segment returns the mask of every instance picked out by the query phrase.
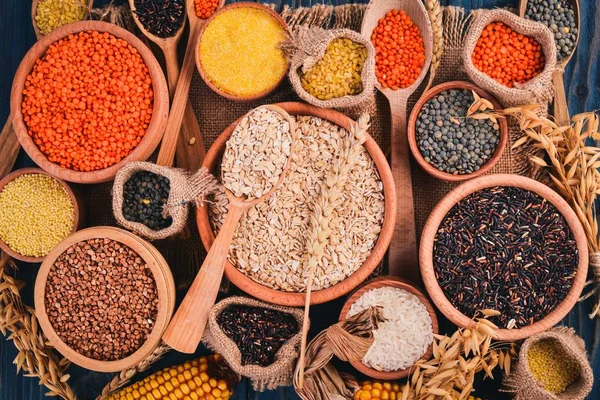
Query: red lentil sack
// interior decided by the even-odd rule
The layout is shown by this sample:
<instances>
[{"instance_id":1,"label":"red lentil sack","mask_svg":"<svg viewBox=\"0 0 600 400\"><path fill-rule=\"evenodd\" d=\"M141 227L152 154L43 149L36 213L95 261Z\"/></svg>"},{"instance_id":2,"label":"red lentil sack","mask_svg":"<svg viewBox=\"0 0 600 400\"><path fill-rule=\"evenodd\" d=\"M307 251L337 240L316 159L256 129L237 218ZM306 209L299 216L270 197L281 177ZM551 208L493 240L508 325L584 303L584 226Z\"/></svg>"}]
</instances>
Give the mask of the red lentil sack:
<instances>
[{"instance_id":1,"label":"red lentil sack","mask_svg":"<svg viewBox=\"0 0 600 400\"><path fill-rule=\"evenodd\" d=\"M299 27L288 42L285 42L282 46L290 61L289 78L293 88L300 98L313 105L324 108L334 108L353 116L357 116L368 110L373 110L375 102L375 50L370 40L364 37L359 33L349 29L342 29L326 30L319 28L313 28ZM355 43L364 46L367 52L363 67L360 73L362 89L359 93L326 99L319 99L307 91L302 84L302 75L307 73L323 58L330 43L339 38L349 39Z\"/></svg>"},{"instance_id":2,"label":"red lentil sack","mask_svg":"<svg viewBox=\"0 0 600 400\"><path fill-rule=\"evenodd\" d=\"M293 376L294 363L299 354L303 319L304 313L302 309L273 305L253 299L244 297L229 297L216 304L210 312L203 342L212 350L222 355L233 371L251 380L253 387L256 391L272 390L278 387L291 385ZM236 343L226 334L217 321L220 314L230 306L235 305L260 308L277 311L291 315L297 321L298 332L285 341L275 354L273 362L266 366L249 363L244 364L241 351ZM244 325L248 328L247 321ZM247 341L252 341L248 337Z\"/></svg>"},{"instance_id":3,"label":"red lentil sack","mask_svg":"<svg viewBox=\"0 0 600 400\"><path fill-rule=\"evenodd\" d=\"M465 69L470 79L476 84L496 97L504 107L516 106L534 103L544 104L550 102L553 96L552 83L552 73L556 66L556 45L552 32L543 24L522 18L506 10L497 9L493 10L479 10L475 12L473 21L466 35L462 56ZM540 45L545 59L545 65L539 74L526 82L522 83L515 82L513 87L509 87L497 81L487 74L479 70L475 65L472 58L483 32L490 23L502 22L516 33L533 39ZM498 54L503 50L491 48L489 54Z\"/></svg>"},{"instance_id":4,"label":"red lentil sack","mask_svg":"<svg viewBox=\"0 0 600 400\"><path fill-rule=\"evenodd\" d=\"M584 341L569 327L557 327L548 331L533 336L524 341L520 349L515 369L503 381L504 391L509 392L515 400L584 400L592 390L594 375L587 356ZM555 394L547 390L537 381L530 368L528 360L528 353L534 344L547 339L554 340L564 354L573 360L579 370L579 377L561 393Z\"/></svg>"},{"instance_id":5,"label":"red lentil sack","mask_svg":"<svg viewBox=\"0 0 600 400\"><path fill-rule=\"evenodd\" d=\"M201 168L195 173L190 173L185 170L161 166L148 162L130 162L120 169L115 178L112 191L112 206L114 216L118 224L127 229L150 240L164 239L180 232L188 222L189 203L196 203L200 202L209 194L216 190L219 184L206 168ZM172 224L164 229L154 230L142 223L128 220L123 214L124 188L129 178L138 171L147 171L168 178L170 186L168 199L163 208L163 218L172 217Z\"/></svg>"}]
</instances>

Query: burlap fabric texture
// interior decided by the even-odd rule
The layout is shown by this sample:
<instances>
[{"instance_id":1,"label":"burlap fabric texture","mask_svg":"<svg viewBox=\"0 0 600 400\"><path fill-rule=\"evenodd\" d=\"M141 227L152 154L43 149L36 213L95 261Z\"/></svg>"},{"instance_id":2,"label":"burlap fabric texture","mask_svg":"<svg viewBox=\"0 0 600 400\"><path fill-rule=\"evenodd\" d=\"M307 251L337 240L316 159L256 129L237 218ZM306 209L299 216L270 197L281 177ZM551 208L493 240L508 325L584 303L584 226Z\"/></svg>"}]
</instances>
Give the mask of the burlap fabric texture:
<instances>
[{"instance_id":1,"label":"burlap fabric texture","mask_svg":"<svg viewBox=\"0 0 600 400\"><path fill-rule=\"evenodd\" d=\"M556 66L556 47L554 38L551 31L543 24L521 18L506 10L496 9L494 10L480 10L475 14L475 18L466 36L462 53L465 69L471 80L480 87L496 96L503 106L507 107L535 103L544 104L550 102L553 96L552 83L552 73ZM478 70L473 64L471 56L483 31L490 23L498 21L503 22L516 32L535 39L542 47L546 61L543 71L537 76L529 81L522 84L515 84L515 88L510 88L499 83L486 74Z\"/></svg>"},{"instance_id":2,"label":"burlap fabric texture","mask_svg":"<svg viewBox=\"0 0 600 400\"><path fill-rule=\"evenodd\" d=\"M162 239L169 237L181 231L188 223L189 204L201 201L218 187L218 182L204 167L193 173L179 169L161 166L148 162L132 162L125 165L117 174L114 181L112 193L112 210L117 223L125 228L151 240ZM171 217L173 222L169 227L159 230L154 230L141 223L127 220L122 213L123 203L123 192L125 183L138 171L147 171L167 177L170 183L169 197L163 209L163 217Z\"/></svg>"},{"instance_id":3,"label":"burlap fabric texture","mask_svg":"<svg viewBox=\"0 0 600 400\"><path fill-rule=\"evenodd\" d=\"M270 304L246 297L234 296L225 299L215 305L211 310L207 324L208 328L205 333L204 342L213 350L222 355L234 372L250 379L254 389L258 391L271 390L281 386L288 386L292 382L294 362L299 355L299 350L304 312L300 309L280 306ZM299 332L284 343L275 356L275 360L271 365L264 367L252 364L242 365L241 360L241 352L237 346L222 330L217 322L217 316L230 305L240 305L264 308L280 311L291 315L298 321Z\"/></svg>"},{"instance_id":4,"label":"burlap fabric texture","mask_svg":"<svg viewBox=\"0 0 600 400\"><path fill-rule=\"evenodd\" d=\"M289 79L293 88L300 98L313 105L325 108L333 108L356 115L372 107L375 101L375 51L371 42L356 31L345 29L326 30L317 27L311 28L300 26L295 31L290 40L283 46L290 59ZM309 71L324 55L327 47L335 38L347 38L366 47L367 55L361 75L363 91L356 95L348 95L328 100L321 100L308 93L303 87L301 81L301 75Z\"/></svg>"},{"instance_id":5,"label":"burlap fabric texture","mask_svg":"<svg viewBox=\"0 0 600 400\"><path fill-rule=\"evenodd\" d=\"M586 353L584 341L576 335L573 329L565 327L558 327L531 337L524 342L520 349L516 368L503 382L507 392L511 392L515 400L584 400L592 389L594 376ZM527 355L531 346L540 341L553 338L566 353L576 361L580 369L580 377L561 394L556 395L545 390L532 374L529 368Z\"/></svg>"}]
</instances>

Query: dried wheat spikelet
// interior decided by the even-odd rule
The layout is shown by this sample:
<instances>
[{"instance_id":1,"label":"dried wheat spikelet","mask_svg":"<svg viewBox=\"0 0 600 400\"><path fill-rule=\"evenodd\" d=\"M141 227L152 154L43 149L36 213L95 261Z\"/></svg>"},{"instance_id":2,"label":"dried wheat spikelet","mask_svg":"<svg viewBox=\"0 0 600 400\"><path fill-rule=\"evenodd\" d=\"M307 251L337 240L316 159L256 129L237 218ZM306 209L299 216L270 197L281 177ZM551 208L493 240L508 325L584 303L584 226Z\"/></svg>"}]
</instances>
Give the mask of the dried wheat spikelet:
<instances>
[{"instance_id":1,"label":"dried wheat spikelet","mask_svg":"<svg viewBox=\"0 0 600 400\"><path fill-rule=\"evenodd\" d=\"M440 4L438 0L425 0L425 3L433 31L433 51L429 74L429 80L423 92L427 91L431 86L435 78L436 72L439 67L443 53L444 47L443 13Z\"/></svg>"},{"instance_id":2,"label":"dried wheat spikelet","mask_svg":"<svg viewBox=\"0 0 600 400\"><path fill-rule=\"evenodd\" d=\"M49 389L48 396L56 396L69 400L76 398L67 382L70 376L64 373L71 363L66 359L58 356L39 327L37 318L34 309L24 304L20 295L20 291L24 286L24 282L17 280L10 275L10 270L15 270L16 266L13 260L7 254L0 254L0 330L5 336L9 333L7 339L12 340L19 353L13 362L17 367L18 374L22 369L27 377L36 377L40 379L40 384L44 385Z\"/></svg>"},{"instance_id":3,"label":"dried wheat spikelet","mask_svg":"<svg viewBox=\"0 0 600 400\"><path fill-rule=\"evenodd\" d=\"M339 156L331 169L331 175L326 178L322 186L320 194L315 202L314 210L309 219L306 247L306 252L308 271L307 287L299 364L298 388L302 389L304 384L304 361L306 349L308 319L310 308L310 299L316 267L322 260L326 247L329 243L332 230L330 226L331 222L337 215L336 211L342 204L344 200L344 189L350 173L359 158L363 145L367 138L367 133L369 126L369 114L363 114L358 121L351 124L349 135L344 139Z\"/></svg>"},{"instance_id":4,"label":"dried wheat spikelet","mask_svg":"<svg viewBox=\"0 0 600 400\"><path fill-rule=\"evenodd\" d=\"M546 183L554 188L573 208L584 228L590 252L590 264L595 276L595 284L593 289L583 296L583 300L600 293L600 241L598 237L598 224L595 205L596 198L600 192L600 148L587 143L600 140L599 126L600 122L599 116L593 112L580 113L572 118L570 125L560 126L552 120L538 114L538 104L497 110L470 113L470 118L492 118L511 117L515 118L524 135L513 144L513 148L528 144L546 153L547 159L536 156L530 156L531 162L539 169L546 170ZM589 317L600 316L600 301L596 301L594 308Z\"/></svg>"},{"instance_id":5,"label":"dried wheat spikelet","mask_svg":"<svg viewBox=\"0 0 600 400\"><path fill-rule=\"evenodd\" d=\"M494 342L495 332L498 327L487 319L500 313L494 310L482 310L479 317L474 318L472 326L468 328L460 328L450 336L435 335L433 346L433 358L428 361L419 361L403 387L401 400L428 400L432 399L462 400L467 399L472 392L475 375L481 371L485 371L485 378L493 378L493 370L498 367L509 375L513 359L517 354L516 344L505 342Z\"/></svg>"}]
</instances>

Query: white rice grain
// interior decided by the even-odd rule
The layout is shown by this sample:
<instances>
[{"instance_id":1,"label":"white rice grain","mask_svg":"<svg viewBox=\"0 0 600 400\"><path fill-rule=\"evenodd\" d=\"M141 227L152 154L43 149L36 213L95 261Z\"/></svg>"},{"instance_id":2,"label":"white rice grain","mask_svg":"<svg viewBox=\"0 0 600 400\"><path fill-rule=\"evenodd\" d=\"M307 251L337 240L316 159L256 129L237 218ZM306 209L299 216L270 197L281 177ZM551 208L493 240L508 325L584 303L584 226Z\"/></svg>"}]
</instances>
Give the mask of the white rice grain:
<instances>
[{"instance_id":1,"label":"white rice grain","mask_svg":"<svg viewBox=\"0 0 600 400\"><path fill-rule=\"evenodd\" d=\"M433 328L431 318L425 306L414 294L402 289L391 287L383 287L367 291L354 302L347 316L352 316L370 307L379 306L383 307L383 315L387 321L380 324L378 329L373 332L374 342L362 360L364 365L380 371L394 371L409 368L425 354L433 339Z\"/></svg>"}]
</instances>

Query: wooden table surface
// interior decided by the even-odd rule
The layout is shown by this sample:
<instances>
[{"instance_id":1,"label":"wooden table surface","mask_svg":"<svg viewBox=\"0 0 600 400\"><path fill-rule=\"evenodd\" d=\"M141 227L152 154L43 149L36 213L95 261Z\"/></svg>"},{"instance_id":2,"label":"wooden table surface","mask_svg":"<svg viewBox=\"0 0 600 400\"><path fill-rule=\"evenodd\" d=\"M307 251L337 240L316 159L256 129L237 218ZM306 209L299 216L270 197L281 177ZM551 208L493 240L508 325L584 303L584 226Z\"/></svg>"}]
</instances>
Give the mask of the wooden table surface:
<instances>
[{"instance_id":1,"label":"wooden table surface","mask_svg":"<svg viewBox=\"0 0 600 400\"><path fill-rule=\"evenodd\" d=\"M581 26L579 46L565 73L566 92L571 115L600 108L600 0L581 0ZM31 1L17 0L0 0L0 7L0 76L0 121L3 125L9 113L9 101L12 79L20 61L35 41L35 37L30 18ZM43 387L38 386L38 380L17 375L12 361L17 354L13 344L2 339L0 343L0 400L24 400L45 398ZM595 374L600 377L600 319L590 320L587 315L592 305L590 300L576 306L565 320L564 324L573 327L585 340ZM81 399L92 399L112 376L106 374L93 373L72 366L70 383ZM315 334L335 321L343 303L342 299L324 305L313 307L311 314L312 328L310 333ZM271 392L255 393L247 382L242 382L236 389L233 399L297 399L293 389L287 388ZM488 8L517 4L517 0L441 0L442 5L462 6L467 9ZM479 396L491 399L504 398L496 392L497 381L476 384ZM31 290L38 267L23 264L18 273L18 277L26 281ZM149 372L183 361L191 357L171 352ZM310 6L324 1L288 0L276 0L277 5ZM600 383L597 379L589 399L600 399ZM31 161L22 153L17 160L17 167L32 165ZM24 296L27 303L32 305L31 292L25 289ZM327 4L343 4L353 0L328 0ZM96 5L108 1L96 0ZM198 354L204 353L204 349L199 349Z\"/></svg>"}]
</instances>

